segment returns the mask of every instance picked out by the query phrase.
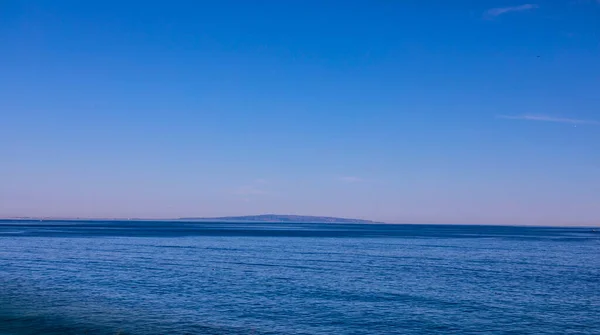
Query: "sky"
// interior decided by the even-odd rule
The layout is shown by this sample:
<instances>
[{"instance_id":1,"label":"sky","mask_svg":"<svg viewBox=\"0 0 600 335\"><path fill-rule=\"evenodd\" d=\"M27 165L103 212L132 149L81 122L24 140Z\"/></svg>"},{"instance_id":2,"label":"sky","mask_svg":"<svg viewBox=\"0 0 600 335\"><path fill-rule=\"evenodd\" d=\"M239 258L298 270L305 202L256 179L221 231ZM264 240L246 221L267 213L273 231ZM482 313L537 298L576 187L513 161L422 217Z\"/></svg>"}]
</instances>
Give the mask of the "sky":
<instances>
[{"instance_id":1,"label":"sky","mask_svg":"<svg viewBox=\"0 0 600 335\"><path fill-rule=\"evenodd\" d=\"M0 0L0 217L27 216L113 218L140 218L206 217L268 213L352 217L399 223L442 223L556 225L600 225L600 0L510 1L294 1L140 1Z\"/></svg>"}]
</instances>

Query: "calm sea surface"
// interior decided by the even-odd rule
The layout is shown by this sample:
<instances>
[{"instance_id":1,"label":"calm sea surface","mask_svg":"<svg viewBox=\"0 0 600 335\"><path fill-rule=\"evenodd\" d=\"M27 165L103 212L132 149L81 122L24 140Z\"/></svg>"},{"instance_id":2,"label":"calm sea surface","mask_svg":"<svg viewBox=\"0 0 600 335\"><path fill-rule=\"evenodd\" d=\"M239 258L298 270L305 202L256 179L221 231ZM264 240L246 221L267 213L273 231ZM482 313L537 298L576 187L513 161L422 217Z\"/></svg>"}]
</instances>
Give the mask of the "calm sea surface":
<instances>
[{"instance_id":1,"label":"calm sea surface","mask_svg":"<svg viewBox=\"0 0 600 335\"><path fill-rule=\"evenodd\" d=\"M126 222L28 222L0 221L0 334L203 334L600 334L600 233L584 228L545 228L419 225L363 225L240 223Z\"/></svg>"}]
</instances>

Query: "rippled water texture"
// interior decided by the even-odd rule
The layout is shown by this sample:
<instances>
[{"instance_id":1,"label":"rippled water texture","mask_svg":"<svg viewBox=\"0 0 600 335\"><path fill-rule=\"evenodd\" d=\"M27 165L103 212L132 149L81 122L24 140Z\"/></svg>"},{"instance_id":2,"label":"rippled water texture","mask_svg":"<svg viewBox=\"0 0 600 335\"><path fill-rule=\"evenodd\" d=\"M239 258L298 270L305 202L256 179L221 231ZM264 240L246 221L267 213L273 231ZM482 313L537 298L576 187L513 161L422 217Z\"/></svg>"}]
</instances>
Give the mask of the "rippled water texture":
<instances>
[{"instance_id":1,"label":"rippled water texture","mask_svg":"<svg viewBox=\"0 0 600 335\"><path fill-rule=\"evenodd\" d=\"M199 223L163 222L44 222L30 223L3 221L0 225L0 334L195 334L582 334L600 334L600 234L586 228L544 228L457 226Z\"/></svg>"}]
</instances>

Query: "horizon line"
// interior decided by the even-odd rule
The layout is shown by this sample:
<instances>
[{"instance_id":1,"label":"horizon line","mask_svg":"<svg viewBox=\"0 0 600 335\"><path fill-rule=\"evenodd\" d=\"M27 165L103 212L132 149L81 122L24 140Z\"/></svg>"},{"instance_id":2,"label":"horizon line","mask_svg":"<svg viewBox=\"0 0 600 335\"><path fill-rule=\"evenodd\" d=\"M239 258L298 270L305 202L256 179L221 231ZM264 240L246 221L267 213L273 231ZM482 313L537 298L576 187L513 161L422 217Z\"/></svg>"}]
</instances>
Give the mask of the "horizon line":
<instances>
[{"instance_id":1,"label":"horizon line","mask_svg":"<svg viewBox=\"0 0 600 335\"><path fill-rule=\"evenodd\" d=\"M182 217L178 218L145 218L141 217L131 218L127 218L117 217L113 218L91 217L32 217L22 216L8 217L0 216L0 221L6 221L10 220L17 221L124 221L177 221L208 220L213 220L225 218L229 218L266 215L279 215L277 214L261 214L257 215L249 215L231 216L187 218ZM600 225L566 225L562 224L554 225L544 225L521 223L519 224L483 223L420 223L379 221L362 219L345 218L330 216L298 215L289 214L288 216L326 217L331 218L357 220L370 221L373 223L355 223L358 224L377 224L400 225L425 225L448 226L487 226L510 227L537 227L541 228L545 227L550 228L600 228ZM294 223L293 221L283 222L274 222L264 221L268 223ZM335 222L322 222L329 224L340 224ZM313 223L321 223L319 222L310 222ZM286 214L280 214L283 216Z\"/></svg>"}]
</instances>

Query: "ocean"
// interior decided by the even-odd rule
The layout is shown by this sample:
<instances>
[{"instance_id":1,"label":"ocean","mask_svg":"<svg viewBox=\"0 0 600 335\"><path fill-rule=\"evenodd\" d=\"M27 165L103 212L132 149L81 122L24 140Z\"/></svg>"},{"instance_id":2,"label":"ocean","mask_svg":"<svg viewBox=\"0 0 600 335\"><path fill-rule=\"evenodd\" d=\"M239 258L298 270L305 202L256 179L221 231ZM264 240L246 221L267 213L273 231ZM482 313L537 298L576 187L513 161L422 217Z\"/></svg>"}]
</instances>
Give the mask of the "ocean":
<instances>
[{"instance_id":1,"label":"ocean","mask_svg":"<svg viewBox=\"0 0 600 335\"><path fill-rule=\"evenodd\" d=\"M589 228L572 228L430 225L335 224L112 221L52 221L48 222L0 221L0 334L511 334L600 334L600 234Z\"/></svg>"}]
</instances>

